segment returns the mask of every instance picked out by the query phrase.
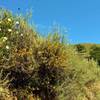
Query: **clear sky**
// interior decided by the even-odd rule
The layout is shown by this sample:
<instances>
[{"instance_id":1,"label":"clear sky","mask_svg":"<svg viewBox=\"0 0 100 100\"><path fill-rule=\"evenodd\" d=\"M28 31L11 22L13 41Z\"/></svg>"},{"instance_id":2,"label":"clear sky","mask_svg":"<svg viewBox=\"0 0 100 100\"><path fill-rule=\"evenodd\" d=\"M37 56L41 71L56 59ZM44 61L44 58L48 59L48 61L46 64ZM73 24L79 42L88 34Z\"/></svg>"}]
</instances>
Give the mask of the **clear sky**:
<instances>
[{"instance_id":1,"label":"clear sky","mask_svg":"<svg viewBox=\"0 0 100 100\"><path fill-rule=\"evenodd\" d=\"M91 43L89 42L96 43L100 43L100 0L0 0L0 7L2 7L6 8L10 10L14 13L19 13L18 8L20 8L20 13L24 13L24 15L26 11L30 9L33 9L33 14L32 21L34 22L39 26L41 30L43 30L47 31L53 24L54 23L58 24L64 28L66 28L68 32L63 33L66 34L68 34L69 40L73 43Z\"/></svg>"}]
</instances>

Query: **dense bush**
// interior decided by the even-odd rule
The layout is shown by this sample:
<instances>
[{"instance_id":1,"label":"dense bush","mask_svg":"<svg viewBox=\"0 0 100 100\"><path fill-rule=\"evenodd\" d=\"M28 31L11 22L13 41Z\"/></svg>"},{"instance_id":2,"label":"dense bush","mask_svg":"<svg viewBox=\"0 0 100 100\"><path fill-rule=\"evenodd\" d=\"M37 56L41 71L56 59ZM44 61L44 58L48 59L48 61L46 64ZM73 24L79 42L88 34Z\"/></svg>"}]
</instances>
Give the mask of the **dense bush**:
<instances>
[{"instance_id":1,"label":"dense bush","mask_svg":"<svg viewBox=\"0 0 100 100\"><path fill-rule=\"evenodd\" d=\"M18 100L26 99L27 100L31 97L35 97L41 100L81 100L88 99L92 100L90 95L87 93L87 89L92 94L93 98L93 100L98 100L100 99L99 94L99 87L97 91L96 88L92 89L93 88L95 84L99 84L99 69L97 65L94 61L89 61L85 60L79 56L77 54L73 47L70 46L61 42L61 37L56 33L45 38L41 37L35 30L30 27L23 17L19 17L13 16L10 12L5 10L1 10L0 13L0 68L1 72L3 69L3 76L1 80L5 77L7 77L8 83L7 82L8 87L5 86L4 91L6 91L5 89L13 96L18 98ZM0 93L2 93L1 90Z\"/></svg>"},{"instance_id":2,"label":"dense bush","mask_svg":"<svg viewBox=\"0 0 100 100\"><path fill-rule=\"evenodd\" d=\"M45 95L46 96L46 100L51 100L55 98L56 97L56 93L55 89L57 84L63 79L64 69L66 68L67 64L67 59L66 46L61 44L59 38L60 37L56 37L56 41L54 37L52 38L53 37L48 37L48 38L40 42L39 46L35 49L34 56L35 60L38 65L38 69L37 67L38 73L38 79L39 77L38 81L39 81L37 85L38 85L39 91L42 91L42 95Z\"/></svg>"},{"instance_id":3,"label":"dense bush","mask_svg":"<svg viewBox=\"0 0 100 100\"><path fill-rule=\"evenodd\" d=\"M100 93L100 89L98 88L100 83L99 84L100 80L100 73L99 75L100 70L96 63L97 62L84 60L79 57L76 54L75 56L75 52L73 53L72 54L70 50L70 52L71 58L69 62L69 66L67 70L66 71L65 80L59 87L58 85L57 91L58 89L59 100L99 100L100 98L100 96L97 95ZM97 87L95 86L97 85Z\"/></svg>"},{"instance_id":4,"label":"dense bush","mask_svg":"<svg viewBox=\"0 0 100 100\"><path fill-rule=\"evenodd\" d=\"M100 47L99 47L95 45L91 47L90 53L90 57L94 59L94 60L98 62L99 66L100 64Z\"/></svg>"},{"instance_id":5,"label":"dense bush","mask_svg":"<svg viewBox=\"0 0 100 100\"><path fill-rule=\"evenodd\" d=\"M4 9L1 13L0 26L0 69L3 69L4 71L4 73L2 73L6 76L9 72L10 73L8 77L10 81L11 80L12 80L9 85L9 89L12 91L16 89L16 92L20 90L21 88L26 90L28 85L28 81L29 77L31 77L32 70L34 69L34 65L33 52L34 46L36 45L36 41L37 37L35 33L27 24L24 20L23 18L15 17L12 16L10 12L8 12L5 10Z\"/></svg>"},{"instance_id":6,"label":"dense bush","mask_svg":"<svg viewBox=\"0 0 100 100\"><path fill-rule=\"evenodd\" d=\"M76 46L76 50L80 53L85 53L86 52L86 48L82 45L80 44L76 44L78 45L74 45Z\"/></svg>"}]
</instances>

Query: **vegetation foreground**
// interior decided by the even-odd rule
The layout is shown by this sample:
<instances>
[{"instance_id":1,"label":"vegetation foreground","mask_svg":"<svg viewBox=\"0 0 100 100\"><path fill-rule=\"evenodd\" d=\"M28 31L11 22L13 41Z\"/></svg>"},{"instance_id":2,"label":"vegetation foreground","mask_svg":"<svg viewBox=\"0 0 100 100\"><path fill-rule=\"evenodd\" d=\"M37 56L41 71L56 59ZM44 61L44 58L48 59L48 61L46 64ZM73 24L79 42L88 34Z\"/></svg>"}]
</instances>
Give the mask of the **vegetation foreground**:
<instances>
[{"instance_id":1,"label":"vegetation foreground","mask_svg":"<svg viewBox=\"0 0 100 100\"><path fill-rule=\"evenodd\" d=\"M33 28L29 26L26 20L25 22L25 18L18 16L13 16L10 12L3 9L1 10L0 11L0 100L100 100L100 69L98 63L97 63L92 59L85 59L83 55L80 56L80 54L72 45L68 45L64 43L62 38L56 32L54 35L50 35L45 38L41 37Z\"/></svg>"}]
</instances>

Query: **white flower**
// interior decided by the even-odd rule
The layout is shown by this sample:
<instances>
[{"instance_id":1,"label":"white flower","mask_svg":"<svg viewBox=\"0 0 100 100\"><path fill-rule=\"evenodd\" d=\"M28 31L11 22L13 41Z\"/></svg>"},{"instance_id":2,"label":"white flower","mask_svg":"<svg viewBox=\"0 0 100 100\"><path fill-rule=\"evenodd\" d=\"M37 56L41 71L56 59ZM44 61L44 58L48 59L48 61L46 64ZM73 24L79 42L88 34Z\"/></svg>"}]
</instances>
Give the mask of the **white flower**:
<instances>
[{"instance_id":1,"label":"white flower","mask_svg":"<svg viewBox=\"0 0 100 100\"><path fill-rule=\"evenodd\" d=\"M16 25L19 25L19 21L16 21Z\"/></svg>"},{"instance_id":2,"label":"white flower","mask_svg":"<svg viewBox=\"0 0 100 100\"><path fill-rule=\"evenodd\" d=\"M3 38L6 40L9 38L5 37Z\"/></svg>"},{"instance_id":3,"label":"white flower","mask_svg":"<svg viewBox=\"0 0 100 100\"><path fill-rule=\"evenodd\" d=\"M9 17L8 20L10 23L12 21Z\"/></svg>"},{"instance_id":4,"label":"white flower","mask_svg":"<svg viewBox=\"0 0 100 100\"><path fill-rule=\"evenodd\" d=\"M1 27L0 30L1 32Z\"/></svg>"},{"instance_id":5,"label":"white flower","mask_svg":"<svg viewBox=\"0 0 100 100\"><path fill-rule=\"evenodd\" d=\"M7 44L6 49L9 49L9 46Z\"/></svg>"},{"instance_id":6,"label":"white flower","mask_svg":"<svg viewBox=\"0 0 100 100\"><path fill-rule=\"evenodd\" d=\"M49 84L51 82L48 81L47 83Z\"/></svg>"},{"instance_id":7,"label":"white flower","mask_svg":"<svg viewBox=\"0 0 100 100\"><path fill-rule=\"evenodd\" d=\"M56 88L54 87L53 87L54 89Z\"/></svg>"},{"instance_id":8,"label":"white flower","mask_svg":"<svg viewBox=\"0 0 100 100\"><path fill-rule=\"evenodd\" d=\"M16 29L19 29L20 28L19 23L19 21L16 21L15 26Z\"/></svg>"},{"instance_id":9,"label":"white flower","mask_svg":"<svg viewBox=\"0 0 100 100\"><path fill-rule=\"evenodd\" d=\"M35 90L35 88L32 89Z\"/></svg>"},{"instance_id":10,"label":"white flower","mask_svg":"<svg viewBox=\"0 0 100 100\"><path fill-rule=\"evenodd\" d=\"M9 38L5 37L3 38L3 42L4 42Z\"/></svg>"},{"instance_id":11,"label":"white flower","mask_svg":"<svg viewBox=\"0 0 100 100\"><path fill-rule=\"evenodd\" d=\"M23 36L23 34L20 35Z\"/></svg>"},{"instance_id":12,"label":"white flower","mask_svg":"<svg viewBox=\"0 0 100 100\"><path fill-rule=\"evenodd\" d=\"M12 30L13 29L8 29L8 32L11 32Z\"/></svg>"}]
</instances>

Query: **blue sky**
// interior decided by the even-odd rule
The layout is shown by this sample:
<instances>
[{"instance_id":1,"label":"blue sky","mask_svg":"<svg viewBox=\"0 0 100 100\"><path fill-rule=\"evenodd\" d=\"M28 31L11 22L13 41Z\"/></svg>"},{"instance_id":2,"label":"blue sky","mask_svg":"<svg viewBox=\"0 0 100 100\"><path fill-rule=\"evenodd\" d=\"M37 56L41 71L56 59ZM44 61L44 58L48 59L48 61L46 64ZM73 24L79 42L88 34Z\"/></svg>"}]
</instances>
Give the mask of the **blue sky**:
<instances>
[{"instance_id":1,"label":"blue sky","mask_svg":"<svg viewBox=\"0 0 100 100\"><path fill-rule=\"evenodd\" d=\"M33 14L32 19L31 21L35 23L39 28L42 32L47 31L51 28L50 27L54 25L54 23L59 24L65 32L63 33L66 34L67 34L70 42L73 43L100 43L100 0L0 0L0 7L3 7L10 10L14 13L23 13L24 15L27 11L27 10L31 9L33 10ZM20 12L18 10L18 8L20 8Z\"/></svg>"}]
</instances>

